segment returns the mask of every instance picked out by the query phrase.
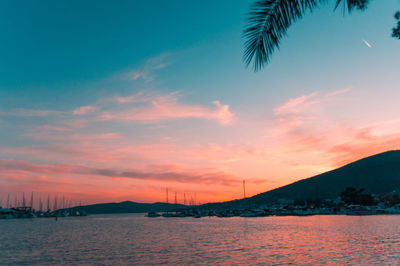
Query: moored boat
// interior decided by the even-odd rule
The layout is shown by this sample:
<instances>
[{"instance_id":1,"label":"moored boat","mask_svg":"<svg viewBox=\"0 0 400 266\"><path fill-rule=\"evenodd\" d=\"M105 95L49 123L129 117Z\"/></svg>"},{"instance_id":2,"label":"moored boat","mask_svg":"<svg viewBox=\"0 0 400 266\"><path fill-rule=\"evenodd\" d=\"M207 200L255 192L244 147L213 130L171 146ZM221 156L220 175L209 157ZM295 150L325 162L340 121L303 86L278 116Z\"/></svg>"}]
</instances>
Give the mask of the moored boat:
<instances>
[{"instance_id":1,"label":"moored boat","mask_svg":"<svg viewBox=\"0 0 400 266\"><path fill-rule=\"evenodd\" d=\"M160 217L161 215L155 212L148 212L146 216L147 217Z\"/></svg>"}]
</instances>

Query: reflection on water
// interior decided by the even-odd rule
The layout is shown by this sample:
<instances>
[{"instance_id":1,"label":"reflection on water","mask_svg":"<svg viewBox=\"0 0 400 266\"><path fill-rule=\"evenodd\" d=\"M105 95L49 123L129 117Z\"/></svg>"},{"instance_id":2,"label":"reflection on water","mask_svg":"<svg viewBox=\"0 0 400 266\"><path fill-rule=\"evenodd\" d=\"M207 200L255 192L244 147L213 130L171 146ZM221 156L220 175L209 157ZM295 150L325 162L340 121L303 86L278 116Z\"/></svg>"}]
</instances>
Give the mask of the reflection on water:
<instances>
[{"instance_id":1,"label":"reflection on water","mask_svg":"<svg viewBox=\"0 0 400 266\"><path fill-rule=\"evenodd\" d=\"M164 263L173 264L214 264L218 263L231 264L358 264L400 264L400 216L334 216L235 218L147 218L137 214L125 214L123 215L96 215L84 217L59 219L56 223L53 219L36 219L0 220L0 265L15 263L34 264L55 264L59 263L72 264L139 264L143 265Z\"/></svg>"}]
</instances>

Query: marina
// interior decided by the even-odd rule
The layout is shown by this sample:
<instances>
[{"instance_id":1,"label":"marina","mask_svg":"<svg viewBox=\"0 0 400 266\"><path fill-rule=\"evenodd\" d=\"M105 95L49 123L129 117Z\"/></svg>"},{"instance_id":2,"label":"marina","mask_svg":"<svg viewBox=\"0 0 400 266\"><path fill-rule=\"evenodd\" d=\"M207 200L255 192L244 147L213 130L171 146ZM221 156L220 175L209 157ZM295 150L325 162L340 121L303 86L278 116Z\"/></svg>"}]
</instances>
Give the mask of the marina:
<instances>
[{"instance_id":1,"label":"marina","mask_svg":"<svg viewBox=\"0 0 400 266\"><path fill-rule=\"evenodd\" d=\"M244 217L248 218L255 217L280 216L302 216L325 215L347 215L352 216L375 215L393 215L400 214L400 206L388 207L388 208L376 206L365 206L353 205L340 208L282 208L264 209L220 210L214 210L210 211L191 209L181 211L160 213L152 212L145 215L145 217L155 218L156 217L172 218L183 217L194 217L192 218L211 217L227 218L234 217Z\"/></svg>"},{"instance_id":2,"label":"marina","mask_svg":"<svg viewBox=\"0 0 400 266\"><path fill-rule=\"evenodd\" d=\"M29 203L28 204L25 198L25 193L22 193L22 199L18 200L17 194L15 197L14 204L10 204L10 194L8 194L5 207L0 205L0 219L14 219L37 218L54 218L71 216L72 217L81 216L85 216L88 214L79 206L71 206L71 202L67 202L63 196L59 207L57 203L59 198L56 195L53 200L53 209L50 208L51 204L50 196L47 197L47 207L44 211L42 200L40 198L37 204L38 209L35 209L34 193L32 191L31 196Z\"/></svg>"},{"instance_id":3,"label":"marina","mask_svg":"<svg viewBox=\"0 0 400 266\"><path fill-rule=\"evenodd\" d=\"M45 218L68 217L85 216L87 215L85 211L76 209L76 208L51 211L42 212L44 211L36 211L30 207L26 207L4 208L0 208L0 219L12 219L35 218Z\"/></svg>"}]
</instances>

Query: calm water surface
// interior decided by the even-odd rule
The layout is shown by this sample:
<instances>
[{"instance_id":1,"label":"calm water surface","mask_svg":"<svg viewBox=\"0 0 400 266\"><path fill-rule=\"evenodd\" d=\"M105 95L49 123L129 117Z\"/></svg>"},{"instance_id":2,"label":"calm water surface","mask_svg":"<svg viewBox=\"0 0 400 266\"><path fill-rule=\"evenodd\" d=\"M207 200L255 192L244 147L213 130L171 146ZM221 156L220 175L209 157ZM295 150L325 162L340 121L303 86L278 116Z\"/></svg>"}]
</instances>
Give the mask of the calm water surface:
<instances>
[{"instance_id":1,"label":"calm water surface","mask_svg":"<svg viewBox=\"0 0 400 266\"><path fill-rule=\"evenodd\" d=\"M15 264L105 264L109 265L128 264L142 265L161 264L285 264L305 265L332 264L383 264L400 265L400 216L321 216L299 217L227 218L147 218L140 214L124 214L122 215L95 215L84 217L52 219L36 219L0 220L0 265Z\"/></svg>"}]
</instances>

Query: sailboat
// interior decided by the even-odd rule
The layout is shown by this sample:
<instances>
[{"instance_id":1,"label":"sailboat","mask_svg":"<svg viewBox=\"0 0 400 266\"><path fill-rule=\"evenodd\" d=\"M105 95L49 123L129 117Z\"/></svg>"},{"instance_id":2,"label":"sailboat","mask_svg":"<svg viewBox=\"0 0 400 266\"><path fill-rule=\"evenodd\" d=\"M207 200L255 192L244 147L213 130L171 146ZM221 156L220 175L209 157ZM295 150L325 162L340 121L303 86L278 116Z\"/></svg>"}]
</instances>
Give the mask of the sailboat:
<instances>
[{"instance_id":1,"label":"sailboat","mask_svg":"<svg viewBox=\"0 0 400 266\"><path fill-rule=\"evenodd\" d=\"M166 190L166 204L167 210L166 212L162 214L162 216L167 218L172 217L174 217L174 214L170 213L169 210L169 206L168 191L168 187Z\"/></svg>"}]
</instances>

